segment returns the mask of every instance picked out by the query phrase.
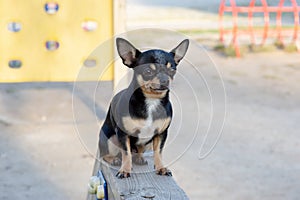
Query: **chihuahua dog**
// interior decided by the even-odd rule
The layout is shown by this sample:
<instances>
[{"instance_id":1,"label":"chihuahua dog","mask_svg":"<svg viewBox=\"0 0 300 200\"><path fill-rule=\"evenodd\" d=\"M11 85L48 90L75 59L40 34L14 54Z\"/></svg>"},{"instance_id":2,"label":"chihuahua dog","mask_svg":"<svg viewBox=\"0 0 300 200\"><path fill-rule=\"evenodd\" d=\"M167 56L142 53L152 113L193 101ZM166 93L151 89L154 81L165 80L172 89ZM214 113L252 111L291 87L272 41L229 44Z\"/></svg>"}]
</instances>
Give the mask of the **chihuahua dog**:
<instances>
[{"instance_id":1,"label":"chihuahua dog","mask_svg":"<svg viewBox=\"0 0 300 200\"><path fill-rule=\"evenodd\" d=\"M130 177L132 166L132 162L139 165L144 165L148 162L142 157L146 147L152 147L154 152L154 166L157 174L160 175L172 176L172 172L163 166L162 159L162 151L168 134L168 130L172 117L172 107L169 98L169 86L176 72L177 66L186 54L189 44L189 40L185 39L175 48L172 51L168 52L162 50L154 49L142 52L135 48L131 43L126 40L121 38L116 38L116 44L118 53L125 65L133 70L133 78L128 87L114 96L112 100L105 120L100 132L99 141L100 157L111 165L121 166L116 176L119 178L125 178Z\"/></svg>"}]
</instances>

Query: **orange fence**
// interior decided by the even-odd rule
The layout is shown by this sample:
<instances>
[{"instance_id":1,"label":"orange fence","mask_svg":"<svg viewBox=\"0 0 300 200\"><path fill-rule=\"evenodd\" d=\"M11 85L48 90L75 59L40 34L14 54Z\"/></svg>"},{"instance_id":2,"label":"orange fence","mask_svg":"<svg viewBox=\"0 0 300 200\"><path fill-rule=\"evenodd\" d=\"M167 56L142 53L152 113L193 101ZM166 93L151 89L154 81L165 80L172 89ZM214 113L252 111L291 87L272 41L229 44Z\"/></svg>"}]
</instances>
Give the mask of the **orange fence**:
<instances>
[{"instance_id":1,"label":"orange fence","mask_svg":"<svg viewBox=\"0 0 300 200\"><path fill-rule=\"evenodd\" d=\"M262 38L261 45L263 45L268 37L273 37L277 39L282 45L284 36L292 37L292 43L295 43L297 41L299 33L299 15L300 7L295 0L289 0L291 4L290 6L285 6L285 0L280 0L277 6L269 6L266 0L261 0L261 5L256 5L256 0L250 0L249 5L247 6L238 6L234 0L229 0L229 5L226 5L226 0L221 0L219 11L219 18L220 40L224 44L224 37L227 33L232 35L232 43L235 49L236 55L238 58L241 55L238 43L238 37L241 35L249 35L250 37L251 44L255 44L255 34L258 34L256 30L254 30L253 25L253 13L263 13L264 26L261 35ZM288 12L293 13L294 21L293 27L285 29L282 28L282 12ZM238 26L238 13L248 13L248 27L244 30L240 30ZM223 17L225 12L231 13L232 15L233 24L231 30L226 30L223 23L224 21ZM276 24L275 29L270 27L270 13L276 13Z\"/></svg>"}]
</instances>

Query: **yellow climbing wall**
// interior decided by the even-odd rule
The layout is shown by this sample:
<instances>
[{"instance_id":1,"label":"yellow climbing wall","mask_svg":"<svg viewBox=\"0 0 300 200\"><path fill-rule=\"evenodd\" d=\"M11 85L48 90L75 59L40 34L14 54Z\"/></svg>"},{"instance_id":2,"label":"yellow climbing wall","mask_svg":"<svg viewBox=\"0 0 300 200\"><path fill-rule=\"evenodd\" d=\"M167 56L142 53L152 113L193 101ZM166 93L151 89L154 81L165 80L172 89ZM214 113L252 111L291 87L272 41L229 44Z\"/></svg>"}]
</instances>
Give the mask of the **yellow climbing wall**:
<instances>
[{"instance_id":1,"label":"yellow climbing wall","mask_svg":"<svg viewBox=\"0 0 300 200\"><path fill-rule=\"evenodd\" d=\"M113 66L101 61L101 59L107 60L111 60L113 53L113 44L106 45L105 51L100 51L101 55L97 55L97 52L91 53L106 40L113 36L113 0L58 0L54 1L34 0L0 0L0 82L17 82L40 81L78 81L113 80ZM105 74L99 74L99 68L106 68Z\"/></svg>"}]
</instances>

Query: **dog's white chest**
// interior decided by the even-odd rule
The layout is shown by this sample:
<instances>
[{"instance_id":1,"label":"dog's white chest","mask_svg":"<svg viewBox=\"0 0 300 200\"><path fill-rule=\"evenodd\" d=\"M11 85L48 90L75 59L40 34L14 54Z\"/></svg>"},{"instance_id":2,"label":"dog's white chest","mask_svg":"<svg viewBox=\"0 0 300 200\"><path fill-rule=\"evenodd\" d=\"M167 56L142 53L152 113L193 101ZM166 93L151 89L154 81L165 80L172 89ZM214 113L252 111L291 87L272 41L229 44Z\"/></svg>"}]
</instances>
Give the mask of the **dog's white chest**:
<instances>
[{"instance_id":1,"label":"dog's white chest","mask_svg":"<svg viewBox=\"0 0 300 200\"><path fill-rule=\"evenodd\" d=\"M138 137L138 144L144 144L149 141L153 137L155 133L160 133L164 131L169 125L171 120L171 118L166 116L161 116L161 118L157 119L153 119L153 114L159 110L160 109L164 109L160 104L160 100L158 99L148 99L146 100L147 112L147 116L149 116L145 119L134 119L130 117L124 117L123 120L123 124L125 129L128 134L133 135Z\"/></svg>"},{"instance_id":2,"label":"dog's white chest","mask_svg":"<svg viewBox=\"0 0 300 200\"><path fill-rule=\"evenodd\" d=\"M155 131L158 127L157 128L156 119L154 122L153 118L153 114L158 108L160 104L160 101L156 99L147 99L146 102L147 108L147 112L148 116L146 120L144 120L144 123L142 127L140 127L139 133L138 135L139 139L138 143L141 143L146 142L153 137Z\"/></svg>"}]
</instances>

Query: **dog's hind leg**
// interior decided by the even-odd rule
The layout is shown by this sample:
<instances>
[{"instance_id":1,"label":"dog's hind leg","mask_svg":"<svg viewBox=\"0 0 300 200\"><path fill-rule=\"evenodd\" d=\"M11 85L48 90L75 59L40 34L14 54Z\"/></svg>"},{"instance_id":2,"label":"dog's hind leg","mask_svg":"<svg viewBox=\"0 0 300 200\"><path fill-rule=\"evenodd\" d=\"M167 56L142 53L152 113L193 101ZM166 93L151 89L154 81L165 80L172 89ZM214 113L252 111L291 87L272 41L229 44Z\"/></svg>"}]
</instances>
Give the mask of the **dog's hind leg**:
<instances>
[{"instance_id":1,"label":"dog's hind leg","mask_svg":"<svg viewBox=\"0 0 300 200\"><path fill-rule=\"evenodd\" d=\"M145 146L143 145L137 145L136 148L137 152L135 154L134 152L133 159L132 157L134 163L137 165L146 165L149 163L144 159L143 154L145 151Z\"/></svg>"},{"instance_id":2,"label":"dog's hind leg","mask_svg":"<svg viewBox=\"0 0 300 200\"><path fill-rule=\"evenodd\" d=\"M102 158L107 162L112 165L116 165L117 166L121 165L121 156L118 142L117 137L112 124L110 116L110 108L107 115L107 116L103 125L100 131L98 147L99 147L100 154L100 158Z\"/></svg>"},{"instance_id":3,"label":"dog's hind leg","mask_svg":"<svg viewBox=\"0 0 300 200\"><path fill-rule=\"evenodd\" d=\"M108 130L105 124L104 124L101 130L100 135L99 145L100 153L100 158L101 158L110 164L116 166L120 166L121 164L121 156L120 149L118 143L117 136L115 135L110 136L110 138L107 138L107 134L104 133L105 129L106 131Z\"/></svg>"},{"instance_id":4,"label":"dog's hind leg","mask_svg":"<svg viewBox=\"0 0 300 200\"><path fill-rule=\"evenodd\" d=\"M113 135L108 141L108 151L109 153L107 155L103 156L103 159L110 164L114 166L121 166L122 162L121 159L121 155L120 146L116 135Z\"/></svg>"}]
</instances>

